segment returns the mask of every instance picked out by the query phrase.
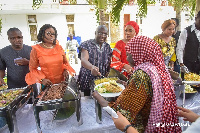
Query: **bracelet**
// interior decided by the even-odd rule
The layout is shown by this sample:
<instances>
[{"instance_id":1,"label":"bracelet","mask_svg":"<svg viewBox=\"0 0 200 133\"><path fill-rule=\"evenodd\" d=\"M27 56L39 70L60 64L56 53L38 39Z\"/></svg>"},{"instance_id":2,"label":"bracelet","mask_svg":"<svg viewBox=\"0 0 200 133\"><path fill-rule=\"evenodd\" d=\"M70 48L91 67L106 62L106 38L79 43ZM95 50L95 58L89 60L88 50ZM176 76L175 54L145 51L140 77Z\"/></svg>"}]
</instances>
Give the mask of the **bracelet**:
<instances>
[{"instance_id":1,"label":"bracelet","mask_svg":"<svg viewBox=\"0 0 200 133\"><path fill-rule=\"evenodd\" d=\"M41 79L40 82L41 82L45 79Z\"/></svg>"},{"instance_id":2,"label":"bracelet","mask_svg":"<svg viewBox=\"0 0 200 133\"><path fill-rule=\"evenodd\" d=\"M123 131L126 132L129 127L133 125L130 124L126 126L125 127Z\"/></svg>"}]
</instances>

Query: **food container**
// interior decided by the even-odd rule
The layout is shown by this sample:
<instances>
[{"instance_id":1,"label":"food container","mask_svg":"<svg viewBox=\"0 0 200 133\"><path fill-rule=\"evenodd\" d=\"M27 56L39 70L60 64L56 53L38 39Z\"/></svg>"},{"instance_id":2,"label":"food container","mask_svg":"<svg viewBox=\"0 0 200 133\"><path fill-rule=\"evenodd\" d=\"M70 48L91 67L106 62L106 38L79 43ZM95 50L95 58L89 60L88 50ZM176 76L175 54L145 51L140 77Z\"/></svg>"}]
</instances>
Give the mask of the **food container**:
<instances>
[{"instance_id":1,"label":"food container","mask_svg":"<svg viewBox=\"0 0 200 133\"><path fill-rule=\"evenodd\" d=\"M34 113L36 121L37 128L38 132L41 132L40 121L39 115L40 111L53 110L66 109L64 108L70 107L74 107L75 109L76 114L78 123L80 126L83 122L82 123L81 108L81 97L79 91L77 89L76 81L72 76L72 79L70 79L69 85L65 87L65 92L63 97L59 99L50 100L44 101L42 99L45 95L47 92L49 88L48 87L45 91L41 92L34 102L33 106L34 108ZM54 117L56 118L56 113Z\"/></svg>"},{"instance_id":2,"label":"food container","mask_svg":"<svg viewBox=\"0 0 200 133\"><path fill-rule=\"evenodd\" d=\"M116 93L99 93L103 98L104 96L104 99L110 102L112 102L116 101L116 100L121 93L122 92L118 92ZM102 123L102 108L101 106L95 98L95 106L96 118L96 122L98 123ZM103 85L108 83L109 82L104 82L99 84L95 86L94 86L93 90L97 90L97 88ZM123 91L125 88L125 86L119 83L117 83Z\"/></svg>"},{"instance_id":3,"label":"food container","mask_svg":"<svg viewBox=\"0 0 200 133\"><path fill-rule=\"evenodd\" d=\"M10 103L5 106L1 107L0 108L0 117L5 117L8 127L11 133L15 132L16 133L18 132L16 116L15 114L17 110L26 104L32 95L32 87L30 86L26 86L28 87L20 88L10 89L2 91L0 91L1 94L3 94L13 91L22 90L22 91L18 96L13 99L15 100L10 101Z\"/></svg>"}]
</instances>

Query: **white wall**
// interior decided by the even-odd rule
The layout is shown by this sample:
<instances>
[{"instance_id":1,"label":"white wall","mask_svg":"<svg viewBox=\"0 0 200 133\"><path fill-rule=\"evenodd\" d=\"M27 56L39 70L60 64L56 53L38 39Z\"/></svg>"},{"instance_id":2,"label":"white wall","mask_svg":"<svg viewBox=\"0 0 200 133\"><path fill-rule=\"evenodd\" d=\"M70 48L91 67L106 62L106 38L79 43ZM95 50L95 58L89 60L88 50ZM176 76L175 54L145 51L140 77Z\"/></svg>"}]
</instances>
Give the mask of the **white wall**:
<instances>
[{"instance_id":1,"label":"white wall","mask_svg":"<svg viewBox=\"0 0 200 133\"><path fill-rule=\"evenodd\" d=\"M37 29L39 33L39 29L45 24L50 24L54 26L57 30L58 34L58 38L57 38L61 46L65 49L67 40L68 33L68 29L66 21L66 17L65 14L38 14L36 15L37 19L38 28Z\"/></svg>"},{"instance_id":2,"label":"white wall","mask_svg":"<svg viewBox=\"0 0 200 133\"><path fill-rule=\"evenodd\" d=\"M1 15L3 24L2 27L2 35L0 35L0 48L2 48L8 45L10 45L10 42L8 40L7 33L8 29L13 28L11 27L16 27L20 29L22 32L22 36L23 34L24 38L23 40L25 44L30 45L31 45L30 40L30 38L27 24L27 20L26 15Z\"/></svg>"},{"instance_id":3,"label":"white wall","mask_svg":"<svg viewBox=\"0 0 200 133\"><path fill-rule=\"evenodd\" d=\"M91 13L87 14L78 13L80 14L75 14L75 22L74 20L75 32L76 36L81 36L81 38L82 42L87 40L90 39L94 39L95 35L95 32L96 28L98 25L97 23L95 14Z\"/></svg>"}]
</instances>

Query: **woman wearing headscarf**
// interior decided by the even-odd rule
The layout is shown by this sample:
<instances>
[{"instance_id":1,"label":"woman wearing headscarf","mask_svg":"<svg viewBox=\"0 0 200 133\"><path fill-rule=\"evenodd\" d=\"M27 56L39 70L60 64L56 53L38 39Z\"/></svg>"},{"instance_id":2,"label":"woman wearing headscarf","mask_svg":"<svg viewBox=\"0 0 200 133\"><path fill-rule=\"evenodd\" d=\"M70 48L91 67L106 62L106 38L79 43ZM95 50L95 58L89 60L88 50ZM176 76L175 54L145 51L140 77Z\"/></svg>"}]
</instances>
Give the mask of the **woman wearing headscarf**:
<instances>
[{"instance_id":1,"label":"woman wearing headscarf","mask_svg":"<svg viewBox=\"0 0 200 133\"><path fill-rule=\"evenodd\" d=\"M133 70L131 66L128 64L125 47L127 42L132 38L137 35L139 31L139 27L137 23L134 21L130 21L126 23L125 28L125 39L123 39L117 42L113 50L112 57L111 68L113 68L119 71L122 71L122 69L125 69L127 72L122 73L126 76Z\"/></svg>"},{"instance_id":2,"label":"woman wearing headscarf","mask_svg":"<svg viewBox=\"0 0 200 133\"><path fill-rule=\"evenodd\" d=\"M31 85L37 83L41 83L42 87L52 85L50 84L55 84L59 83L63 81L69 77L69 74L74 75L75 73L74 69L71 67L67 59L66 58L63 48L60 46L58 41L57 40L57 31L55 27L49 24L44 24L40 29L37 38L40 43L32 46L32 50L30 54L30 58L29 65L30 72L26 75L26 81L28 85ZM38 67L42 68L40 69L42 70L38 70Z\"/></svg>"},{"instance_id":3,"label":"woman wearing headscarf","mask_svg":"<svg viewBox=\"0 0 200 133\"><path fill-rule=\"evenodd\" d=\"M162 33L157 35L153 38L160 46L162 50L163 55L164 57L165 65L170 67L173 71L174 67L174 63L176 60L175 50L176 44L176 40L171 36L174 34L175 30L176 22L172 19L168 19L170 20L165 20L162 25L161 27L162 31Z\"/></svg>"},{"instance_id":4,"label":"woman wearing headscarf","mask_svg":"<svg viewBox=\"0 0 200 133\"><path fill-rule=\"evenodd\" d=\"M176 108L177 104L174 89L170 75L165 65L161 49L158 43L151 39L147 37L143 36L136 36L130 40L126 46L127 55L127 59L129 63L134 69L132 76L129 80L125 90L122 91L122 92L114 103L115 104L109 105L116 111L121 112L137 130L137 131L141 133L145 132L150 133L160 132L165 133L177 133L181 132L181 128L178 125L177 109ZM109 104L96 92L94 92L93 95L103 107Z\"/></svg>"}]
</instances>

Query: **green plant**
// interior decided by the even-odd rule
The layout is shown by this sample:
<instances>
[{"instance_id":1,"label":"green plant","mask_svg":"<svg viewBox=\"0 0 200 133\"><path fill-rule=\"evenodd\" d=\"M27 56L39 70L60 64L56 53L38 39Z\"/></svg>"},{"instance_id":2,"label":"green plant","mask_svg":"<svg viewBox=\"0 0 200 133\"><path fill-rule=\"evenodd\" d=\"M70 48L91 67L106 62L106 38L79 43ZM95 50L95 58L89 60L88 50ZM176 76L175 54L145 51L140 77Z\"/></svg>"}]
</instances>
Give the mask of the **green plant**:
<instances>
[{"instance_id":1,"label":"green plant","mask_svg":"<svg viewBox=\"0 0 200 133\"><path fill-rule=\"evenodd\" d=\"M43 1L44 0L33 0L33 7L32 5L33 10L36 10L37 9L42 5Z\"/></svg>"}]
</instances>

